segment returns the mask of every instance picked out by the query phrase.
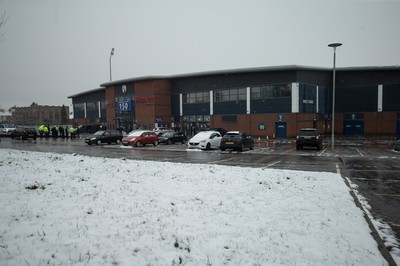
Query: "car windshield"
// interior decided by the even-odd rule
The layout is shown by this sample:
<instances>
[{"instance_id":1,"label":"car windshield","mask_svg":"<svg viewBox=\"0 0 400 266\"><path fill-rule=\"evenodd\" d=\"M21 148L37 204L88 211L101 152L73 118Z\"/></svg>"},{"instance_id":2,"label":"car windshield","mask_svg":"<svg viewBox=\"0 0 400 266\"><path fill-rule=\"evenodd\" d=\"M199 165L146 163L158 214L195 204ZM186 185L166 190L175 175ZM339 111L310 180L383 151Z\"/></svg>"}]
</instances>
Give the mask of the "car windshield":
<instances>
[{"instance_id":1,"label":"car windshield","mask_svg":"<svg viewBox=\"0 0 400 266\"><path fill-rule=\"evenodd\" d=\"M168 137L173 137L174 135L174 133L172 132L167 132L165 133L161 136Z\"/></svg>"},{"instance_id":2,"label":"car windshield","mask_svg":"<svg viewBox=\"0 0 400 266\"><path fill-rule=\"evenodd\" d=\"M312 130L302 130L304 131L300 131L300 135L303 136L315 136L317 135L316 131Z\"/></svg>"},{"instance_id":3,"label":"car windshield","mask_svg":"<svg viewBox=\"0 0 400 266\"><path fill-rule=\"evenodd\" d=\"M98 136L103 135L103 133L106 131L96 131L98 132L94 133L94 135Z\"/></svg>"},{"instance_id":4,"label":"car windshield","mask_svg":"<svg viewBox=\"0 0 400 266\"><path fill-rule=\"evenodd\" d=\"M128 136L135 137L141 136L143 133L143 131L133 131L131 132L130 132Z\"/></svg>"},{"instance_id":5,"label":"car windshield","mask_svg":"<svg viewBox=\"0 0 400 266\"><path fill-rule=\"evenodd\" d=\"M225 134L225 136L230 137L235 137L240 136L240 134L236 132L229 132Z\"/></svg>"}]
</instances>

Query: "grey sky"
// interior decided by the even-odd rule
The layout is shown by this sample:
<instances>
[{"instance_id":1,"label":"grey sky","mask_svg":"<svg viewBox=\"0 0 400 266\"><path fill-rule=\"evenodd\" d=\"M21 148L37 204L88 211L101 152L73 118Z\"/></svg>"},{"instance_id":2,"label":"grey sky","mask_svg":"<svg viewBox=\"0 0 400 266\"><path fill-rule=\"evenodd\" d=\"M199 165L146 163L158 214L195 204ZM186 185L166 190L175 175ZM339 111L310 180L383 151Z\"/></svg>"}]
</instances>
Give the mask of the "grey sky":
<instances>
[{"instance_id":1,"label":"grey sky","mask_svg":"<svg viewBox=\"0 0 400 266\"><path fill-rule=\"evenodd\" d=\"M326 46L332 42L342 42L343 46L337 49L337 67L366 66L387 66L400 65L400 1L333 1L325 0L313 1L299 0L295 1L281 0L124 0L113 1L105 0L0 0L0 13L5 11L9 18L1 32L6 31L5 39L0 45L0 107L7 109L12 106L28 106L34 101L42 105L70 105L71 101L68 96L96 88L102 83L109 81L109 59L111 47L116 48L112 61L112 72L113 80L144 76L181 74L216 70L285 65L303 65L321 67L332 67L333 49Z\"/></svg>"}]
</instances>

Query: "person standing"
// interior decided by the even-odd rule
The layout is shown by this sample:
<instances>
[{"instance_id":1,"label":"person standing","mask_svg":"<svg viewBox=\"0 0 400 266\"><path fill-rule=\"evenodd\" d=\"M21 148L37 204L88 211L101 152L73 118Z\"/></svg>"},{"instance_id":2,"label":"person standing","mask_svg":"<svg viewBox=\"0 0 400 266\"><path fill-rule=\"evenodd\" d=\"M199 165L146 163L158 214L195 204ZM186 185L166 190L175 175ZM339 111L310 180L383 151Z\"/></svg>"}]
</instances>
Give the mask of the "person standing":
<instances>
[{"instance_id":1,"label":"person standing","mask_svg":"<svg viewBox=\"0 0 400 266\"><path fill-rule=\"evenodd\" d=\"M65 136L67 140L69 137L69 129L67 125L65 128Z\"/></svg>"},{"instance_id":2,"label":"person standing","mask_svg":"<svg viewBox=\"0 0 400 266\"><path fill-rule=\"evenodd\" d=\"M59 125L61 126L58 128L60 135L60 137L64 139L65 137L65 132L63 126Z\"/></svg>"}]
</instances>

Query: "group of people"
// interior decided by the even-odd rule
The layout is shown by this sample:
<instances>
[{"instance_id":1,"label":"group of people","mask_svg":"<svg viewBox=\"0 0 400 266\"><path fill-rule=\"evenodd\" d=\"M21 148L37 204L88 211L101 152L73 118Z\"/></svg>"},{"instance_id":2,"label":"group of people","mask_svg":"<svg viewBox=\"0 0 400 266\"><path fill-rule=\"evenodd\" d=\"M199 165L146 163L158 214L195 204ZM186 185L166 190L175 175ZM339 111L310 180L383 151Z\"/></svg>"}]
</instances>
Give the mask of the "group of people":
<instances>
[{"instance_id":1,"label":"group of people","mask_svg":"<svg viewBox=\"0 0 400 266\"><path fill-rule=\"evenodd\" d=\"M62 138L67 138L75 139L77 134L79 137L79 129L77 128L65 126L65 128L62 126L53 126L51 129L49 125L43 125L43 124L39 126L38 130L40 138L45 137L47 138L50 137L50 133L53 138L56 138L60 136Z\"/></svg>"}]
</instances>

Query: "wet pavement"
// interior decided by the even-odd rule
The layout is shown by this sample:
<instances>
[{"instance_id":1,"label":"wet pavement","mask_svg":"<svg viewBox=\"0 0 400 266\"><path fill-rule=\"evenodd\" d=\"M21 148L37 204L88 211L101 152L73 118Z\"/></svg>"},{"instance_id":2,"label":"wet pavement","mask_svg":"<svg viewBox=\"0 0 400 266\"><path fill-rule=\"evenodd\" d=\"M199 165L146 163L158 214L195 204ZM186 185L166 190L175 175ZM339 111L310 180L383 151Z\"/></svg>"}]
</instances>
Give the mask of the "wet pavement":
<instances>
[{"instance_id":1,"label":"wet pavement","mask_svg":"<svg viewBox=\"0 0 400 266\"><path fill-rule=\"evenodd\" d=\"M312 171L325 172L340 172L358 186L359 193L366 198L371 206L371 212L374 217L390 225L397 238L400 239L400 153L394 151L390 140L350 141L338 141L333 152L329 146L329 142L325 142L323 150L319 151L312 149L296 150L294 141L281 142L272 142L257 144L253 151L237 152L222 152L218 150L204 151L186 149L186 145L182 144L150 146L136 148L117 145L86 145L83 138L73 140L53 139L44 139L21 141L2 137L0 148L5 148L34 151L64 153L74 153L83 155L114 158L122 158L140 160L150 160L183 163L200 163L247 167L256 167L280 169Z\"/></svg>"}]
</instances>

